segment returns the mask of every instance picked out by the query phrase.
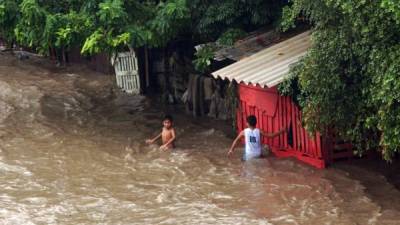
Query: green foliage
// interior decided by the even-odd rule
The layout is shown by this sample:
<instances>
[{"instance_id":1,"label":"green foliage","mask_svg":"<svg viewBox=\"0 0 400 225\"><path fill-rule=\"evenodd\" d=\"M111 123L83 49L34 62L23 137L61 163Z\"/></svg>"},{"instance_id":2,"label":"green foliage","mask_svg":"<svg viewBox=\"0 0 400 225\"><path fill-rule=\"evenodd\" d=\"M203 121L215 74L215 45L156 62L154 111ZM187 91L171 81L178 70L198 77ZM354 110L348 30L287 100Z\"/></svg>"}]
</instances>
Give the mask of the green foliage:
<instances>
[{"instance_id":1,"label":"green foliage","mask_svg":"<svg viewBox=\"0 0 400 225\"><path fill-rule=\"evenodd\" d=\"M246 35L246 32L240 29L232 28L230 29L229 29L224 33L221 35L217 41L218 44L227 46L231 46L235 43L234 42L243 37Z\"/></svg>"},{"instance_id":2,"label":"green foliage","mask_svg":"<svg viewBox=\"0 0 400 225\"><path fill-rule=\"evenodd\" d=\"M50 0L46 1L38 0L22 0L18 2L7 0L0 0L0 36L7 39L16 39L19 44L33 48L44 54L51 48L67 50L73 47L81 47L82 53L93 54L100 52L110 52L128 48L140 47L145 45L152 46L162 46L178 35L180 31L190 20L190 14L185 0L150 1L130 0L90 0L86 1L70 0Z\"/></svg>"},{"instance_id":3,"label":"green foliage","mask_svg":"<svg viewBox=\"0 0 400 225\"><path fill-rule=\"evenodd\" d=\"M230 45L245 32L270 23L278 17L283 0L256 0L252 1L234 0L219 1L215 0L145 0L89 0L85 1L73 0L21 0L17 1L5 0L0 0L0 35L8 39L16 39L19 44L33 48L44 54L51 48L66 50L77 47L81 47L81 52L87 54L94 54L100 52L111 52L129 48L140 47L146 45L150 47L159 47L163 46L180 35L190 34L196 41L214 41L221 37L219 41L223 44Z\"/></svg>"},{"instance_id":4,"label":"green foliage","mask_svg":"<svg viewBox=\"0 0 400 225\"><path fill-rule=\"evenodd\" d=\"M186 0L172 0L165 2L161 2L157 5L154 19L148 22L152 34L150 37L150 45L155 47L166 45L167 42L177 36L179 32L187 23L190 18L189 10L186 4Z\"/></svg>"},{"instance_id":5,"label":"green foliage","mask_svg":"<svg viewBox=\"0 0 400 225\"><path fill-rule=\"evenodd\" d=\"M56 47L61 47L70 48L77 44L82 42L89 33L87 29L91 27L92 22L94 19L84 14L73 12L75 11L71 11L67 14L60 15L60 20L58 24L60 25L54 34L56 39L55 44Z\"/></svg>"},{"instance_id":6,"label":"green foliage","mask_svg":"<svg viewBox=\"0 0 400 225\"><path fill-rule=\"evenodd\" d=\"M97 13L98 22L96 28L86 40L82 49L82 53L94 54L100 51L114 51L121 48L128 48L140 47L146 45L156 47L162 46L175 37L185 24L189 17L185 0L172 0L157 3L149 1L144 3L140 1L106 0L99 4L99 9Z\"/></svg>"},{"instance_id":7,"label":"green foliage","mask_svg":"<svg viewBox=\"0 0 400 225\"><path fill-rule=\"evenodd\" d=\"M20 5L20 18L16 26L15 31L16 40L21 44L29 47L36 48L42 53L47 51L49 45L48 42L49 40L44 37L44 33L48 32L44 29L47 21L54 22L51 19L47 20L48 13L41 7L36 0L23 0Z\"/></svg>"},{"instance_id":8,"label":"green foliage","mask_svg":"<svg viewBox=\"0 0 400 225\"><path fill-rule=\"evenodd\" d=\"M231 29L238 29L246 31L251 31L258 27L270 24L276 21L280 15L281 8L285 1L281 0L253 0L251 1L245 0L188 0L188 4L192 15L192 26L191 30L193 30L196 39L202 42L214 41L220 37L224 33Z\"/></svg>"},{"instance_id":9,"label":"green foliage","mask_svg":"<svg viewBox=\"0 0 400 225\"><path fill-rule=\"evenodd\" d=\"M101 52L110 52L122 46L130 46L130 34L126 30L127 23L131 22L126 9L123 0L104 0L99 3L97 8L93 9L97 11L91 12L95 15L95 19L93 21L92 32L88 34L83 44L81 51L83 53L91 54L95 54Z\"/></svg>"},{"instance_id":10,"label":"green foliage","mask_svg":"<svg viewBox=\"0 0 400 225\"><path fill-rule=\"evenodd\" d=\"M301 61L293 65L288 76L283 82L278 85L278 90L281 95L290 96L297 105L299 106L303 105L298 102L303 102L304 100L303 99L307 96L303 96L304 93L300 90L298 73L303 69L304 62L301 59Z\"/></svg>"},{"instance_id":11,"label":"green foliage","mask_svg":"<svg viewBox=\"0 0 400 225\"><path fill-rule=\"evenodd\" d=\"M99 6L99 10L97 13L98 18L101 24L105 25L106 26L116 26L127 21L128 15L125 10L123 3L123 0L104 0L106 1L100 3Z\"/></svg>"},{"instance_id":12,"label":"green foliage","mask_svg":"<svg viewBox=\"0 0 400 225\"><path fill-rule=\"evenodd\" d=\"M381 151L385 159L390 160L400 149L400 94L400 46L399 42L400 32L400 9L397 1L391 0L363 1L355 0L324 0L320 1L306 0L293 0L291 6L284 9L283 13L282 28L287 29L295 26L296 22L304 17L314 26L312 38L313 46L300 65L291 72L299 79L297 87L300 91L297 96L304 113L303 117L308 130L313 131L335 130L343 139L351 141L358 149L359 153L372 149L377 149ZM290 80L282 85L281 89L290 89Z\"/></svg>"},{"instance_id":13,"label":"green foliage","mask_svg":"<svg viewBox=\"0 0 400 225\"><path fill-rule=\"evenodd\" d=\"M86 40L82 48L82 53L86 53L93 54L100 52L105 48L106 48L106 44L107 42L105 34L104 36L104 32L102 29L98 29L89 36Z\"/></svg>"},{"instance_id":14,"label":"green foliage","mask_svg":"<svg viewBox=\"0 0 400 225\"><path fill-rule=\"evenodd\" d=\"M18 1L12 0L0 0L0 37L4 38L9 43L13 42L15 38L14 31L15 26L18 20L19 15L18 6Z\"/></svg>"},{"instance_id":15,"label":"green foliage","mask_svg":"<svg viewBox=\"0 0 400 225\"><path fill-rule=\"evenodd\" d=\"M389 12L394 15L395 19L397 24L400 24L400 2L397 0L382 0L381 3L381 9L386 10L384 11Z\"/></svg>"},{"instance_id":16,"label":"green foliage","mask_svg":"<svg viewBox=\"0 0 400 225\"><path fill-rule=\"evenodd\" d=\"M205 45L199 49L195 54L196 58L193 62L196 70L203 73L206 72L208 72L209 67L211 64L212 60L214 57L214 47L211 45Z\"/></svg>"},{"instance_id":17,"label":"green foliage","mask_svg":"<svg viewBox=\"0 0 400 225\"><path fill-rule=\"evenodd\" d=\"M246 33L271 24L277 21L280 16L281 8L287 1L281 0L200 0L187 0L191 15L191 23L190 28L193 38L197 42L204 43L217 41L219 45L232 46L234 42L243 37ZM211 53L205 49L204 52L196 53L202 58L197 58L194 62L195 68L199 68L199 72L207 71L207 64L211 64Z\"/></svg>"}]
</instances>

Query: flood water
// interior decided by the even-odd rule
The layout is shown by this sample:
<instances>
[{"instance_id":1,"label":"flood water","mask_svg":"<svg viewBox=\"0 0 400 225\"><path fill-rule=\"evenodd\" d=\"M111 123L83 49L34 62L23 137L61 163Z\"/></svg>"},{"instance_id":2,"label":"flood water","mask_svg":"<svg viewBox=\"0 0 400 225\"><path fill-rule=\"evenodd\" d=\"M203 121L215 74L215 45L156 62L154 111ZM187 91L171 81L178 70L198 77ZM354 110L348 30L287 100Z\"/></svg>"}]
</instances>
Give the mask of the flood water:
<instances>
[{"instance_id":1,"label":"flood water","mask_svg":"<svg viewBox=\"0 0 400 225\"><path fill-rule=\"evenodd\" d=\"M178 135L177 150L160 152L156 146L146 146L143 140L157 133L161 127L162 107L156 105L156 101L141 97L128 97L113 91L111 77L98 75L85 69L55 69L41 59L16 60L11 55L0 54L0 224L278 224L305 224L309 225L332 224L400 224L400 193L380 174L366 171L350 164L324 170L318 170L291 159L277 159L272 156L243 163L240 159L240 151L230 158L226 157L226 152L232 141L220 130L222 122L195 120L183 115L175 115L175 124Z\"/></svg>"}]
</instances>

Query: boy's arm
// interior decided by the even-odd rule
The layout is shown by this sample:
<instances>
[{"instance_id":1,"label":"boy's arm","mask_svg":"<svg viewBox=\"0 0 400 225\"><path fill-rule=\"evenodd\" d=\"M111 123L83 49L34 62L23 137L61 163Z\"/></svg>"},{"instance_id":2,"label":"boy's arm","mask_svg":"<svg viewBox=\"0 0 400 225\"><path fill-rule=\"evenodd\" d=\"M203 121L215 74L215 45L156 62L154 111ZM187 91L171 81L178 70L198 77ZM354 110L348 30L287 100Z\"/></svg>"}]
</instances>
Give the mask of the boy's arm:
<instances>
[{"instance_id":1,"label":"boy's arm","mask_svg":"<svg viewBox=\"0 0 400 225\"><path fill-rule=\"evenodd\" d=\"M228 155L231 155L233 152L236 146L240 139L244 137L244 131L241 131L234 141L233 142L230 149L229 148Z\"/></svg>"},{"instance_id":2,"label":"boy's arm","mask_svg":"<svg viewBox=\"0 0 400 225\"><path fill-rule=\"evenodd\" d=\"M280 130L281 131L270 133L266 132L262 130L260 130L261 135L265 137L272 138L281 134L287 130L284 128Z\"/></svg>"},{"instance_id":3,"label":"boy's arm","mask_svg":"<svg viewBox=\"0 0 400 225\"><path fill-rule=\"evenodd\" d=\"M146 142L148 144L152 144L153 143L161 137L162 133L161 131L161 133L152 139L147 139Z\"/></svg>"},{"instance_id":4,"label":"boy's arm","mask_svg":"<svg viewBox=\"0 0 400 225\"><path fill-rule=\"evenodd\" d=\"M164 144L159 148L161 149L168 149L168 146L175 141L176 138L175 131L173 128L171 131L172 138L169 140Z\"/></svg>"}]
</instances>

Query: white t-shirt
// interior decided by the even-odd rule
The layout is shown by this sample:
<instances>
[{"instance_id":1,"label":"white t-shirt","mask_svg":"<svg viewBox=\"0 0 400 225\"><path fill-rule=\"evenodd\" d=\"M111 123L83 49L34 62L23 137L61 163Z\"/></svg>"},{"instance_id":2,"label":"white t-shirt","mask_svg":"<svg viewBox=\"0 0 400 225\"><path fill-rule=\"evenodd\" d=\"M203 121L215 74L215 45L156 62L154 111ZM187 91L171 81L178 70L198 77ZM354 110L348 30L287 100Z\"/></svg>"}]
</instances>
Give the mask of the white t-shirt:
<instances>
[{"instance_id":1,"label":"white t-shirt","mask_svg":"<svg viewBox=\"0 0 400 225\"><path fill-rule=\"evenodd\" d=\"M252 158L256 158L260 156L261 156L262 146L261 148L260 131L258 128L253 129L247 128L244 130L245 140L245 152L244 159L246 160Z\"/></svg>"}]
</instances>

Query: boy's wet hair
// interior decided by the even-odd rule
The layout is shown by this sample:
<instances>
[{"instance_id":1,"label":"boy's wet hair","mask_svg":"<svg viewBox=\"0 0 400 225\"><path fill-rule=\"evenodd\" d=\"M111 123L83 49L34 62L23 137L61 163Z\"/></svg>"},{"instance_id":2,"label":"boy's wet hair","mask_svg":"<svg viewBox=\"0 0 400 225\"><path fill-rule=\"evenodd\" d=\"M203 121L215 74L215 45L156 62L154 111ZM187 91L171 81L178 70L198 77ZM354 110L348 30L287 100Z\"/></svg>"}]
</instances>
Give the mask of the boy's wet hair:
<instances>
[{"instance_id":1,"label":"boy's wet hair","mask_svg":"<svg viewBox=\"0 0 400 225\"><path fill-rule=\"evenodd\" d=\"M257 123L257 120L255 116L253 115L251 115L247 117L247 122L250 126L255 127Z\"/></svg>"},{"instance_id":2,"label":"boy's wet hair","mask_svg":"<svg viewBox=\"0 0 400 225\"><path fill-rule=\"evenodd\" d=\"M163 121L167 120L171 122L173 122L173 119L171 115L165 115L163 119Z\"/></svg>"}]
</instances>

